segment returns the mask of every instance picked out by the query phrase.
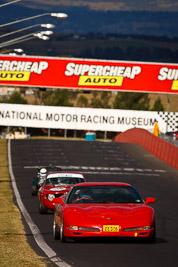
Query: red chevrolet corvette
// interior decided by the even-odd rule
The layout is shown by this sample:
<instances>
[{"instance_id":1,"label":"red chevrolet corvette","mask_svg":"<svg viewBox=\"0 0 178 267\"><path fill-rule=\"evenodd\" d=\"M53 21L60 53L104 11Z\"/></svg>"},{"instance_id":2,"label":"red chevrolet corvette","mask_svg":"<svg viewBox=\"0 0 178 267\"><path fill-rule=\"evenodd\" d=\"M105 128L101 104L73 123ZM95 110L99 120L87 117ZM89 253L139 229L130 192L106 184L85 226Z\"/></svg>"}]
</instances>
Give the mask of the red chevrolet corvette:
<instances>
[{"instance_id":1,"label":"red chevrolet corvette","mask_svg":"<svg viewBox=\"0 0 178 267\"><path fill-rule=\"evenodd\" d=\"M69 192L72 187L76 184L78 183L82 183L86 181L85 178L82 173L76 172L70 172L58 171L60 172L54 171L56 172L52 172L48 173L43 184L38 191L39 207L39 213L43 214L48 212L48 210L54 210L54 205L52 201L55 198L57 198Z\"/></svg>"},{"instance_id":2,"label":"red chevrolet corvette","mask_svg":"<svg viewBox=\"0 0 178 267\"><path fill-rule=\"evenodd\" d=\"M154 197L148 197L145 202L130 184L111 182L99 183L82 183L75 185L67 195L53 200L55 204L53 231L54 239L61 239L61 242L65 242L67 237L71 238L88 237L127 237L144 238L150 242L155 242L155 219L153 207L148 206L148 203L152 203L156 201Z\"/></svg>"}]
</instances>

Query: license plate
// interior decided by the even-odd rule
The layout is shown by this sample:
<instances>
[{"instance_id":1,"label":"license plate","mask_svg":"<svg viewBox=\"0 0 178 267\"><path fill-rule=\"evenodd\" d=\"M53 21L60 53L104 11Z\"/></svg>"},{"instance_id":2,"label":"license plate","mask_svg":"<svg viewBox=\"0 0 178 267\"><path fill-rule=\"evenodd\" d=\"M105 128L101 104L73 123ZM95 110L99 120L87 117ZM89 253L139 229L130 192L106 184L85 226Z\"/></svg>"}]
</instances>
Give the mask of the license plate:
<instances>
[{"instance_id":1,"label":"license plate","mask_svg":"<svg viewBox=\"0 0 178 267\"><path fill-rule=\"evenodd\" d=\"M103 232L119 232L119 225L103 225Z\"/></svg>"}]
</instances>

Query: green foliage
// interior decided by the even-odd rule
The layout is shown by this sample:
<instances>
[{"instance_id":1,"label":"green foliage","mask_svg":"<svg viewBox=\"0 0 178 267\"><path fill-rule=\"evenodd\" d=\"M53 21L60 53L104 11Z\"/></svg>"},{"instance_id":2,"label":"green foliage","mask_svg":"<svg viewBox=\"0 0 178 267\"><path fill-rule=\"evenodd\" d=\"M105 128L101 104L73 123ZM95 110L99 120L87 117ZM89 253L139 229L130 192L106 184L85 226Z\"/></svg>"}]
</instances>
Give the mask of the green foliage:
<instances>
[{"instance_id":1,"label":"green foliage","mask_svg":"<svg viewBox=\"0 0 178 267\"><path fill-rule=\"evenodd\" d=\"M157 97L157 98L154 103L153 108L152 106L151 111L164 111L164 107L161 101L160 97Z\"/></svg>"},{"instance_id":2,"label":"green foliage","mask_svg":"<svg viewBox=\"0 0 178 267\"><path fill-rule=\"evenodd\" d=\"M113 106L114 109L119 109L136 110L149 110L149 107L150 103L149 97L147 93L138 93L122 92L118 92L115 98Z\"/></svg>"},{"instance_id":3,"label":"green foliage","mask_svg":"<svg viewBox=\"0 0 178 267\"><path fill-rule=\"evenodd\" d=\"M111 108L111 105L109 103L111 97L111 93L109 92L101 92L103 93L95 91L93 92L92 93L92 97L90 105L91 108Z\"/></svg>"},{"instance_id":4,"label":"green foliage","mask_svg":"<svg viewBox=\"0 0 178 267\"><path fill-rule=\"evenodd\" d=\"M78 99L77 102L77 107L88 107L88 102L87 98L81 95Z\"/></svg>"},{"instance_id":5,"label":"green foliage","mask_svg":"<svg viewBox=\"0 0 178 267\"><path fill-rule=\"evenodd\" d=\"M72 108L73 104L72 104L69 99L70 97L70 92L68 90L64 89L59 89L55 90L52 94L48 94L48 96L44 99L44 103L45 105L54 106L71 106Z\"/></svg>"},{"instance_id":6,"label":"green foliage","mask_svg":"<svg viewBox=\"0 0 178 267\"><path fill-rule=\"evenodd\" d=\"M0 99L0 103L8 103L8 101L6 97L2 96L2 99Z\"/></svg>"},{"instance_id":7,"label":"green foliage","mask_svg":"<svg viewBox=\"0 0 178 267\"><path fill-rule=\"evenodd\" d=\"M27 100L23 98L20 94L21 93L15 92L10 96L10 97L8 101L7 102L7 103L14 104L28 104Z\"/></svg>"}]
</instances>

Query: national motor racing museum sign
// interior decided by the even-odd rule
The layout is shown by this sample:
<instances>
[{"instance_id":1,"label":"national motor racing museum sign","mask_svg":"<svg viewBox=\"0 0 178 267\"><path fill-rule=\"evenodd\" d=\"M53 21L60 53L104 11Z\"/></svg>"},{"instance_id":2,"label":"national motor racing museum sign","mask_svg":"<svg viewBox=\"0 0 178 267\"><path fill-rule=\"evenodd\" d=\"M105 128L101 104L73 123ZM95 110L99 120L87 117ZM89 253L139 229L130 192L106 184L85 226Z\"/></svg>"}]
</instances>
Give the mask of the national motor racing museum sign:
<instances>
[{"instance_id":1,"label":"national motor racing museum sign","mask_svg":"<svg viewBox=\"0 0 178 267\"><path fill-rule=\"evenodd\" d=\"M106 131L118 132L122 132L135 127L138 128L142 128L148 130L152 132L155 122L157 121L161 132L170 131L176 131L178 127L178 113L169 112L169 118L167 112L141 111L128 110L108 109L86 108L65 107L47 106L28 105L14 104L8 104L0 103L0 125L7 126L16 126L38 128L68 129L79 130Z\"/></svg>"},{"instance_id":2,"label":"national motor racing museum sign","mask_svg":"<svg viewBox=\"0 0 178 267\"><path fill-rule=\"evenodd\" d=\"M178 64L152 63L117 61L98 60L67 58L32 57L28 56L9 56L0 55L0 85L22 86L37 87L63 88L70 89L108 90L115 91L131 91L157 93L165 93L178 94Z\"/></svg>"}]
</instances>

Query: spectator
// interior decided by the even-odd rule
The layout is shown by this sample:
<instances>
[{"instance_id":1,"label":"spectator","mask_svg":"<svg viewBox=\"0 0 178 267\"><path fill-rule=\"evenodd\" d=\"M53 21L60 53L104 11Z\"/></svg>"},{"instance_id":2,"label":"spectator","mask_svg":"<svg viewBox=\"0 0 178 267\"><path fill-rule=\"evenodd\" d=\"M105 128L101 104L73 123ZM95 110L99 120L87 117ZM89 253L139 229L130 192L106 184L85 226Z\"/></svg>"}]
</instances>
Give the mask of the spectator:
<instances>
[{"instance_id":1,"label":"spectator","mask_svg":"<svg viewBox=\"0 0 178 267\"><path fill-rule=\"evenodd\" d=\"M159 136L160 133L159 130L158 122L156 121L154 125L153 133L155 136Z\"/></svg>"}]
</instances>

